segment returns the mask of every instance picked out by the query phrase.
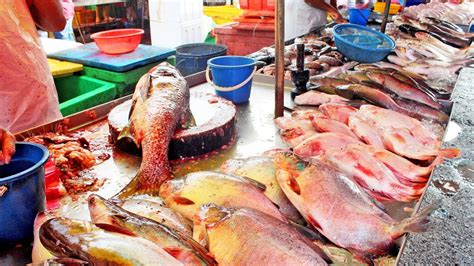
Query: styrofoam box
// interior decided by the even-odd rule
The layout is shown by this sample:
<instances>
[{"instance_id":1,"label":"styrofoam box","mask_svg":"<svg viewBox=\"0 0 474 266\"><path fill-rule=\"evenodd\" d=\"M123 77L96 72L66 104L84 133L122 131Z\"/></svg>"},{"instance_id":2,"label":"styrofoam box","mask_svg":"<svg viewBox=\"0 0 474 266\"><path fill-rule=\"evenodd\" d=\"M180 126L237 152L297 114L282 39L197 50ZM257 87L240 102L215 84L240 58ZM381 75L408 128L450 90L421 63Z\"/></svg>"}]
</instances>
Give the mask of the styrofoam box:
<instances>
[{"instance_id":1,"label":"styrofoam box","mask_svg":"<svg viewBox=\"0 0 474 266\"><path fill-rule=\"evenodd\" d=\"M150 20L150 25L151 37L152 45L157 46L169 48L174 48L180 45L192 43L202 42L204 41L202 31L202 19L197 19L197 20L185 22L164 22L160 21Z\"/></svg>"},{"instance_id":2,"label":"styrofoam box","mask_svg":"<svg viewBox=\"0 0 474 266\"><path fill-rule=\"evenodd\" d=\"M193 21L199 19L203 16L203 0L149 0L149 12L150 20L158 21L163 22L182 22Z\"/></svg>"}]
</instances>

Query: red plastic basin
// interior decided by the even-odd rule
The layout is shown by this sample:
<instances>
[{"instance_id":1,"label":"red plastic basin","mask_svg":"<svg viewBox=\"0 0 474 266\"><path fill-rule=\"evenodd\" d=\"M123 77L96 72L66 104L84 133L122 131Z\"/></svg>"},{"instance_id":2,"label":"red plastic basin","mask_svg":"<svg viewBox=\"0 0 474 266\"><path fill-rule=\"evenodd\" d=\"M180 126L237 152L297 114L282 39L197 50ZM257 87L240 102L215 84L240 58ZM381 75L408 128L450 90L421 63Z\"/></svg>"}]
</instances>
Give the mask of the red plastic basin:
<instances>
[{"instance_id":1,"label":"red plastic basin","mask_svg":"<svg viewBox=\"0 0 474 266\"><path fill-rule=\"evenodd\" d=\"M115 29L96 33L92 34L91 37L102 52L109 54L121 54L131 52L137 48L141 41L144 30L140 29Z\"/></svg>"}]
</instances>

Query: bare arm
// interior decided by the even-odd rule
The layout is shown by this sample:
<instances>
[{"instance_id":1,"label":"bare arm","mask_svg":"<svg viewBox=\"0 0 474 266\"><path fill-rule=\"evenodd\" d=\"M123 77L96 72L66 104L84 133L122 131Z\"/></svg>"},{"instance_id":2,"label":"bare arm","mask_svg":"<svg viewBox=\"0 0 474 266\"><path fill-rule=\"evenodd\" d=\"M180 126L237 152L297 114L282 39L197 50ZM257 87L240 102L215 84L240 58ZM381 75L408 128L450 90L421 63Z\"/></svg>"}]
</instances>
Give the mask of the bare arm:
<instances>
[{"instance_id":1,"label":"bare arm","mask_svg":"<svg viewBox=\"0 0 474 266\"><path fill-rule=\"evenodd\" d=\"M329 4L328 4L323 0L305 0L305 3L315 8L325 11L333 17L336 21L341 20L342 20L342 17L336 8Z\"/></svg>"},{"instance_id":2,"label":"bare arm","mask_svg":"<svg viewBox=\"0 0 474 266\"><path fill-rule=\"evenodd\" d=\"M27 0L28 5L31 13L36 25L43 30L52 32L59 31L63 30L65 26L66 22L63 12L62 6L60 0Z\"/></svg>"}]
</instances>

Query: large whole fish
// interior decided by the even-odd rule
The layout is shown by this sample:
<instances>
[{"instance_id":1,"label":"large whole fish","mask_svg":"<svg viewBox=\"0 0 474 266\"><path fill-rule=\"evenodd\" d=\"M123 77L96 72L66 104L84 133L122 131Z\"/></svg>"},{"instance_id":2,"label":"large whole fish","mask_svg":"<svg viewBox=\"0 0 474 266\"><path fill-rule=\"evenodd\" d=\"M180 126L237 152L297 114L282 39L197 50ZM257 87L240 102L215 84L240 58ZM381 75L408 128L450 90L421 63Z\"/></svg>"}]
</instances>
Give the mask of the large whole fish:
<instances>
[{"instance_id":1,"label":"large whole fish","mask_svg":"<svg viewBox=\"0 0 474 266\"><path fill-rule=\"evenodd\" d=\"M173 265L184 265L174 258L157 245L148 240L138 237L111 232L106 231L87 221L62 218L54 218L45 222L41 227L39 233L41 242L51 253L60 258L74 258L89 262L92 265L164 265L168 266Z\"/></svg>"},{"instance_id":2,"label":"large whole fish","mask_svg":"<svg viewBox=\"0 0 474 266\"><path fill-rule=\"evenodd\" d=\"M343 104L329 103L321 105L320 104L319 109L323 114L332 119L343 123L348 125L348 122L349 116L357 111L357 109L351 106Z\"/></svg>"},{"instance_id":3,"label":"large whole fish","mask_svg":"<svg viewBox=\"0 0 474 266\"><path fill-rule=\"evenodd\" d=\"M201 240L207 240L209 251L220 265L327 265L326 260L330 262L330 260L321 249L307 239L286 223L283 222L269 215L254 209L248 208L244 208L236 209L217 206L213 204L202 206L198 221L195 222L196 234Z\"/></svg>"},{"instance_id":4,"label":"large whole fish","mask_svg":"<svg viewBox=\"0 0 474 266\"><path fill-rule=\"evenodd\" d=\"M233 207L238 208L243 207L254 208L277 218L283 221L287 221L270 199L267 198L263 193L266 189L264 185L254 180L248 178L228 175L222 173L206 171L191 173L182 178L170 180L166 181L160 188L160 195L165 201L167 206L181 214L185 217L192 220L199 211L200 207L205 204L213 203L227 207Z\"/></svg>"},{"instance_id":5,"label":"large whole fish","mask_svg":"<svg viewBox=\"0 0 474 266\"><path fill-rule=\"evenodd\" d=\"M311 123L310 119L311 115L316 114L313 112L306 112L294 111L291 117L280 117L275 119L275 124L280 131L280 134L284 142L285 142L291 147L295 147L306 139L313 135L317 133Z\"/></svg>"},{"instance_id":6,"label":"large whole fish","mask_svg":"<svg viewBox=\"0 0 474 266\"><path fill-rule=\"evenodd\" d=\"M374 201L349 178L331 166L316 160L311 164L299 160L291 154L282 153L276 156L275 164L277 169L277 179L284 192L295 206L303 215L308 222L335 244L349 250L355 255L366 260L387 253L394 244L394 240L400 237L407 232L423 232L429 211L426 210L412 217L399 222L392 219L380 208L380 204Z\"/></svg>"},{"instance_id":7,"label":"large whole fish","mask_svg":"<svg viewBox=\"0 0 474 266\"><path fill-rule=\"evenodd\" d=\"M357 139L357 137L346 124L343 123L336 120L331 119L324 116L315 116L311 118L311 122L313 126L317 131L322 133L327 132L339 133L347 136L350 137Z\"/></svg>"},{"instance_id":8,"label":"large whole fish","mask_svg":"<svg viewBox=\"0 0 474 266\"><path fill-rule=\"evenodd\" d=\"M142 162L137 174L131 182L120 192L120 197L124 197L136 193L157 193L160 185L165 181L172 178L168 161L168 149L171 138L176 128L180 126L184 126L191 118L189 103L189 88L187 82L175 68L167 64L160 64L152 69L140 79L136 87L130 112L129 125L123 129L118 139L126 137L131 138L136 145L142 149Z\"/></svg>"},{"instance_id":9,"label":"large whole fish","mask_svg":"<svg viewBox=\"0 0 474 266\"><path fill-rule=\"evenodd\" d=\"M342 150L348 145L354 143L361 143L359 139L352 138L342 134L338 133L329 133L319 133L307 139L294 148L294 153L299 156L303 158L308 158L322 155L331 149Z\"/></svg>"},{"instance_id":10,"label":"large whole fish","mask_svg":"<svg viewBox=\"0 0 474 266\"><path fill-rule=\"evenodd\" d=\"M156 244L185 265L201 265L204 263L210 265L215 264L212 258L207 255L207 250L195 241L189 236L173 230L162 224L153 220L133 214L97 195L91 194L88 199L89 209L92 221L95 225L106 230L118 232L129 235L141 237L150 241Z\"/></svg>"},{"instance_id":11,"label":"large whole fish","mask_svg":"<svg viewBox=\"0 0 474 266\"><path fill-rule=\"evenodd\" d=\"M243 159L234 159L228 160L221 166L220 170L225 174L248 177L261 183L266 187L264 193L273 203L277 205L281 213L290 220L299 223L304 223L300 214L288 200L278 184L275 175L274 159L270 157L257 156Z\"/></svg>"},{"instance_id":12,"label":"large whole fish","mask_svg":"<svg viewBox=\"0 0 474 266\"><path fill-rule=\"evenodd\" d=\"M326 103L345 103L348 101L347 100L337 95L332 95L312 90L303 94L296 96L294 102L298 105L312 105L317 106Z\"/></svg>"},{"instance_id":13,"label":"large whole fish","mask_svg":"<svg viewBox=\"0 0 474 266\"><path fill-rule=\"evenodd\" d=\"M130 199L122 200L112 199L113 203L128 211L133 213L147 218L158 222L168 227L173 230L180 232L191 237L192 237L192 224L186 219L179 214L166 207L165 203L160 199L161 202L156 201L155 197L153 201L145 199Z\"/></svg>"},{"instance_id":14,"label":"large whole fish","mask_svg":"<svg viewBox=\"0 0 474 266\"><path fill-rule=\"evenodd\" d=\"M364 142L378 148L384 149L385 147L383 140L375 128L370 124L358 115L354 114L349 117L348 124L349 128Z\"/></svg>"}]
</instances>

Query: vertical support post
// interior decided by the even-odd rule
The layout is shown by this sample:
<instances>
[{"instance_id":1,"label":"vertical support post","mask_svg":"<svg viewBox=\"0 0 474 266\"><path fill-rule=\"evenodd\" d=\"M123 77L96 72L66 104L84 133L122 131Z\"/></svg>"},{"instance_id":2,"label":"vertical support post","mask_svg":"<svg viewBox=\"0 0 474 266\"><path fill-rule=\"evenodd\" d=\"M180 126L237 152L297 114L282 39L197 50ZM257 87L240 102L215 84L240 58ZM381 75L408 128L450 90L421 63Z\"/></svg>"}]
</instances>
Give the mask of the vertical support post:
<instances>
[{"instance_id":1,"label":"vertical support post","mask_svg":"<svg viewBox=\"0 0 474 266\"><path fill-rule=\"evenodd\" d=\"M275 82L275 118L283 116L284 108L284 46L284 7L285 9L284 2L286 0L276 0L276 7L275 11L276 15L275 24L275 52L276 60L275 65L276 69Z\"/></svg>"},{"instance_id":2,"label":"vertical support post","mask_svg":"<svg viewBox=\"0 0 474 266\"><path fill-rule=\"evenodd\" d=\"M386 27L387 22L390 8L391 2L391 0L385 0L385 10L384 10L382 22L381 27L381 32L384 33L385 33Z\"/></svg>"}]
</instances>

